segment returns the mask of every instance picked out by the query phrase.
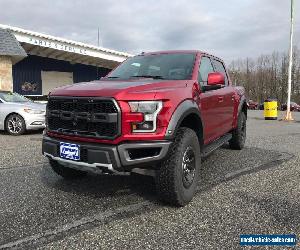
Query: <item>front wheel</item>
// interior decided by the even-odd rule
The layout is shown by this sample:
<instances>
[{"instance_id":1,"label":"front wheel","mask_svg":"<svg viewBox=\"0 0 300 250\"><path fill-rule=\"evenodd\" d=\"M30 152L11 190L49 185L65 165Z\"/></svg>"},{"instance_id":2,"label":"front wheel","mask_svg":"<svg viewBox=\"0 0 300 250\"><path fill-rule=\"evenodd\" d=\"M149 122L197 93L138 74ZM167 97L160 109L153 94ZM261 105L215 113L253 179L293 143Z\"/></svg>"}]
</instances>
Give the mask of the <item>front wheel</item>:
<instances>
[{"instance_id":1,"label":"front wheel","mask_svg":"<svg viewBox=\"0 0 300 250\"><path fill-rule=\"evenodd\" d=\"M189 203L192 199L196 191L196 188L199 180L201 159L200 154L200 146L198 138L195 132L191 129L183 127L179 129L176 135L175 140L170 149L168 157L161 165L156 176L157 191L161 199L166 202L176 206L183 206Z\"/></svg>"},{"instance_id":2,"label":"front wheel","mask_svg":"<svg viewBox=\"0 0 300 250\"><path fill-rule=\"evenodd\" d=\"M238 117L238 122L237 127L233 130L232 134L232 138L229 142L229 145L231 149L234 149L239 150L243 149L245 144L246 138L246 117L245 113L241 112Z\"/></svg>"},{"instance_id":3,"label":"front wheel","mask_svg":"<svg viewBox=\"0 0 300 250\"><path fill-rule=\"evenodd\" d=\"M12 135L16 135L15 136L23 134L26 130L26 125L24 119L20 115L16 114L12 114L6 119L5 126L7 132Z\"/></svg>"}]
</instances>

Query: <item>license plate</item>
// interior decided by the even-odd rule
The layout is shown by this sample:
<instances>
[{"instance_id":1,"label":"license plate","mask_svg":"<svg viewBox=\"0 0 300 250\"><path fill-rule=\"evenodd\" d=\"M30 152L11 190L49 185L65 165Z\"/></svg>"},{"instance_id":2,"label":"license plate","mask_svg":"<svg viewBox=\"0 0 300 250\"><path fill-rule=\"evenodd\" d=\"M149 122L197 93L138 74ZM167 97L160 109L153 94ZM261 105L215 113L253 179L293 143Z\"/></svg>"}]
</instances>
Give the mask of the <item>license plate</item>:
<instances>
[{"instance_id":1,"label":"license plate","mask_svg":"<svg viewBox=\"0 0 300 250\"><path fill-rule=\"evenodd\" d=\"M76 161L80 160L80 145L68 143L61 142L60 145L60 157L65 159L76 160Z\"/></svg>"}]
</instances>

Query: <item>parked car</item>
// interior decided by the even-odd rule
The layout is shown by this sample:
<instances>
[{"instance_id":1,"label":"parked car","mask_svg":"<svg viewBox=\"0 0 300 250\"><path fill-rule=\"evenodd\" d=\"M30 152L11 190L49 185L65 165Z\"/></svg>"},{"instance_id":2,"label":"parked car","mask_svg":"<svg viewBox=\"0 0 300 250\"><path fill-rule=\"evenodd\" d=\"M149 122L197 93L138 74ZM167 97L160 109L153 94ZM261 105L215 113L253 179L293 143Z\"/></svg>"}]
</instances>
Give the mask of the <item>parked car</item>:
<instances>
[{"instance_id":1,"label":"parked car","mask_svg":"<svg viewBox=\"0 0 300 250\"><path fill-rule=\"evenodd\" d=\"M296 104L298 103L292 102L290 104L290 110L292 111L296 111L300 112L300 105ZM281 110L286 111L287 109L287 105L286 103L281 105Z\"/></svg>"},{"instance_id":2,"label":"parked car","mask_svg":"<svg viewBox=\"0 0 300 250\"><path fill-rule=\"evenodd\" d=\"M233 87L228 76L228 73L222 60L214 56L198 51L170 51L166 52L145 53L128 59L120 65L107 76L98 81L67 86L53 90L49 96L47 107L47 125L43 140L43 154L48 157L52 168L57 174L67 179L83 177L87 171L112 173L117 172L136 172L154 176L156 182L158 194L163 201L178 206L183 206L193 199L200 176L201 166L201 159L228 141L230 148L240 150L244 147L246 136L247 105L243 87Z\"/></svg>"},{"instance_id":3,"label":"parked car","mask_svg":"<svg viewBox=\"0 0 300 250\"><path fill-rule=\"evenodd\" d=\"M254 110L258 109L258 102L252 101L254 100L249 100L248 103L248 109L253 110Z\"/></svg>"},{"instance_id":4,"label":"parked car","mask_svg":"<svg viewBox=\"0 0 300 250\"><path fill-rule=\"evenodd\" d=\"M0 130L6 130L9 134L14 135L19 135L23 134L27 130L32 130L41 129L45 127L45 120L46 104L41 104L35 103L29 99L21 95L7 91L0 91Z\"/></svg>"}]
</instances>

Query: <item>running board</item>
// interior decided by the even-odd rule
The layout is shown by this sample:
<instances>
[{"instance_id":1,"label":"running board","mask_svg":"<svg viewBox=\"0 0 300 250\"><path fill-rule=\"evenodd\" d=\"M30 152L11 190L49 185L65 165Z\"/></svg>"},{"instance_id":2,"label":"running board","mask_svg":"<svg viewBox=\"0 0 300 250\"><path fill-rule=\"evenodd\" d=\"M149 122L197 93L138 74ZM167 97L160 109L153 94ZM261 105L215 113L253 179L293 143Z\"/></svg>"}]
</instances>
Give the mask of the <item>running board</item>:
<instances>
[{"instance_id":1,"label":"running board","mask_svg":"<svg viewBox=\"0 0 300 250\"><path fill-rule=\"evenodd\" d=\"M232 134L230 133L228 133L207 145L203 147L205 148L202 150L201 157L206 157L215 150L220 147L224 144L228 142L232 137Z\"/></svg>"}]
</instances>

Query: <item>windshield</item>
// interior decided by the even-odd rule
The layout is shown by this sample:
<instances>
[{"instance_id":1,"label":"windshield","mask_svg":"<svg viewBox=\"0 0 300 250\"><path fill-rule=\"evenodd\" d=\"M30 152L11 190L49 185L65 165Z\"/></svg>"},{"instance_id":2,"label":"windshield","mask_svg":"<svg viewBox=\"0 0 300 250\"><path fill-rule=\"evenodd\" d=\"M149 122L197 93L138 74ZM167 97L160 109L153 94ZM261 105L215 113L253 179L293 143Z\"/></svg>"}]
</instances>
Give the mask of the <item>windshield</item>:
<instances>
[{"instance_id":1,"label":"windshield","mask_svg":"<svg viewBox=\"0 0 300 250\"><path fill-rule=\"evenodd\" d=\"M32 101L23 96L16 93L8 92L0 92L0 98L6 102L29 102Z\"/></svg>"},{"instance_id":2,"label":"windshield","mask_svg":"<svg viewBox=\"0 0 300 250\"><path fill-rule=\"evenodd\" d=\"M145 55L141 55L133 57L128 59L114 70L107 78L118 79L126 79L143 77L147 77L156 79L177 80L186 80L191 79L195 57L195 53L179 53L175 54L167 54Z\"/></svg>"}]
</instances>

